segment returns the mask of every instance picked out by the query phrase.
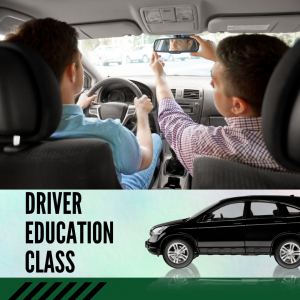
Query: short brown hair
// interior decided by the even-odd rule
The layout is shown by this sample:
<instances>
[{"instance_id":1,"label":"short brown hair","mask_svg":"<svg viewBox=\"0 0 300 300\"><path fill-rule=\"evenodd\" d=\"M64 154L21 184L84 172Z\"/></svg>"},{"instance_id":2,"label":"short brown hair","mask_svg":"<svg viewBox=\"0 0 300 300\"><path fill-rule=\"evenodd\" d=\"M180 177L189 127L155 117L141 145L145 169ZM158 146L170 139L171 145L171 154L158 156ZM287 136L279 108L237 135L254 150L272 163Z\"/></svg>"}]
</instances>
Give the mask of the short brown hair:
<instances>
[{"instance_id":1,"label":"short brown hair","mask_svg":"<svg viewBox=\"0 0 300 300\"><path fill-rule=\"evenodd\" d=\"M22 24L12 33L6 36L5 40L24 44L39 53L46 61L50 65L59 83L68 64L75 62L77 66L76 56L78 49L78 34L74 28L66 23L49 18L45 19L37 19L28 21Z\"/></svg>"},{"instance_id":2,"label":"short brown hair","mask_svg":"<svg viewBox=\"0 0 300 300\"><path fill-rule=\"evenodd\" d=\"M221 78L224 86L224 92L227 97L231 97L235 96L241 98L249 103L254 110L260 115L263 98L270 78L276 66L283 55L289 48L284 42L275 37L255 34L249 35L242 35L224 38L219 44L216 51L217 58L224 66L225 71Z\"/></svg>"}]
</instances>

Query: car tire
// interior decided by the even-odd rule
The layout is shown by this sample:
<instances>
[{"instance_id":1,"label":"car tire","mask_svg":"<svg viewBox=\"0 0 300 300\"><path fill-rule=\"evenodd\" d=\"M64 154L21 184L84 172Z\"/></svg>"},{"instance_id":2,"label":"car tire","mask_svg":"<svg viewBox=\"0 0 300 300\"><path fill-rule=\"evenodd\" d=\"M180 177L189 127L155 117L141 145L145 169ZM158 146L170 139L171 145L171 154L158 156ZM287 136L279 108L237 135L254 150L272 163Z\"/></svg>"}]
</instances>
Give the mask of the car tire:
<instances>
[{"instance_id":1,"label":"car tire","mask_svg":"<svg viewBox=\"0 0 300 300\"><path fill-rule=\"evenodd\" d=\"M278 264L284 268L290 269L297 268L300 264L300 241L292 238L287 238L289 239L285 239L278 243L275 249L274 256Z\"/></svg>"},{"instance_id":2,"label":"car tire","mask_svg":"<svg viewBox=\"0 0 300 300\"><path fill-rule=\"evenodd\" d=\"M132 62L129 56L127 56L126 59L126 63L131 63Z\"/></svg>"},{"instance_id":3,"label":"car tire","mask_svg":"<svg viewBox=\"0 0 300 300\"><path fill-rule=\"evenodd\" d=\"M143 58L143 63L148 63L149 61L149 59L147 55L144 55Z\"/></svg>"},{"instance_id":4,"label":"car tire","mask_svg":"<svg viewBox=\"0 0 300 300\"><path fill-rule=\"evenodd\" d=\"M194 255L194 250L190 243L184 240L180 239L174 239L170 241L164 246L163 253L163 257L166 263L170 266L177 269L183 268L187 266L193 261Z\"/></svg>"},{"instance_id":5,"label":"car tire","mask_svg":"<svg viewBox=\"0 0 300 300\"><path fill-rule=\"evenodd\" d=\"M174 58L171 54L168 58L168 62L169 61L173 62L174 60Z\"/></svg>"}]
</instances>

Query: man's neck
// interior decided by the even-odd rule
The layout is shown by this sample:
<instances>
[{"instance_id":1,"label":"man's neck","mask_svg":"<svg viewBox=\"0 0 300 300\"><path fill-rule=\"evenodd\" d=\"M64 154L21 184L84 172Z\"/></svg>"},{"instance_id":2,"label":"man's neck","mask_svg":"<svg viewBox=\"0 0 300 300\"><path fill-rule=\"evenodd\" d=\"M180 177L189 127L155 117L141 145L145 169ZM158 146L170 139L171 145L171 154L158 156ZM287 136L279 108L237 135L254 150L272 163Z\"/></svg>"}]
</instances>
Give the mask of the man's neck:
<instances>
[{"instance_id":1,"label":"man's neck","mask_svg":"<svg viewBox=\"0 0 300 300\"><path fill-rule=\"evenodd\" d=\"M62 101L63 104L75 104L74 101L74 95L70 89L66 88L65 89L62 85L61 87L61 91Z\"/></svg>"}]
</instances>

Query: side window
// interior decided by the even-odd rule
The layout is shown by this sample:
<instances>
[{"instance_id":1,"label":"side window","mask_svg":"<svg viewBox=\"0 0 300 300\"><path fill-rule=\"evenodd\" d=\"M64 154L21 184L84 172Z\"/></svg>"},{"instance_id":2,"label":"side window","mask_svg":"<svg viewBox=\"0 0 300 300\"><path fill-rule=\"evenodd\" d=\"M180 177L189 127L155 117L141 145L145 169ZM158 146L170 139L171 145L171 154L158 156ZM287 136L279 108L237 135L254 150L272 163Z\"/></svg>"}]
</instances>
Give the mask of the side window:
<instances>
[{"instance_id":1,"label":"side window","mask_svg":"<svg viewBox=\"0 0 300 300\"><path fill-rule=\"evenodd\" d=\"M289 206L286 206L286 207L288 211L290 216L300 216L300 210Z\"/></svg>"},{"instance_id":2,"label":"side window","mask_svg":"<svg viewBox=\"0 0 300 300\"><path fill-rule=\"evenodd\" d=\"M252 202L251 205L250 213L250 217L259 218L269 218L278 217L279 215L279 210L276 204L272 203L256 202Z\"/></svg>"},{"instance_id":3,"label":"side window","mask_svg":"<svg viewBox=\"0 0 300 300\"><path fill-rule=\"evenodd\" d=\"M213 215L212 221L229 220L234 220L241 219L243 218L244 208L244 203L234 203L222 207L218 209L212 213Z\"/></svg>"}]
</instances>

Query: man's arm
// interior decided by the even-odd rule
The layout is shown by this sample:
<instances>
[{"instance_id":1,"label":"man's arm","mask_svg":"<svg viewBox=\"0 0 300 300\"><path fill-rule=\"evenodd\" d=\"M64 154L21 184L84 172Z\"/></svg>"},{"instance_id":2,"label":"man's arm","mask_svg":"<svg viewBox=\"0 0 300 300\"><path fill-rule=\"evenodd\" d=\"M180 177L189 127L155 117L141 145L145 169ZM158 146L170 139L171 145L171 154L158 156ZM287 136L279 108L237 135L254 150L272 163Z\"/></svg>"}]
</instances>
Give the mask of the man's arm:
<instances>
[{"instance_id":1,"label":"man's arm","mask_svg":"<svg viewBox=\"0 0 300 300\"><path fill-rule=\"evenodd\" d=\"M137 121L137 133L136 137L139 145L142 152L142 162L139 171L147 169L151 164L153 156L153 143L149 124L148 115L153 108L151 101L147 96L143 95L140 99L135 98L134 103L136 109Z\"/></svg>"},{"instance_id":2,"label":"man's arm","mask_svg":"<svg viewBox=\"0 0 300 300\"><path fill-rule=\"evenodd\" d=\"M162 100L167 98L175 100L174 99L174 98L166 79L166 74L163 68L165 64L164 63L163 61L159 59L159 55L155 52L153 52L152 55L150 63L150 67L151 67L156 76L156 97L159 105Z\"/></svg>"}]
</instances>

